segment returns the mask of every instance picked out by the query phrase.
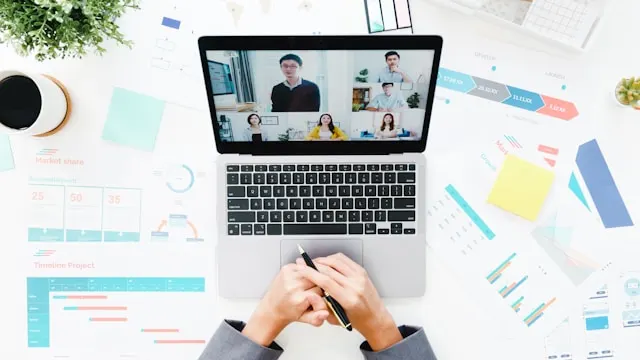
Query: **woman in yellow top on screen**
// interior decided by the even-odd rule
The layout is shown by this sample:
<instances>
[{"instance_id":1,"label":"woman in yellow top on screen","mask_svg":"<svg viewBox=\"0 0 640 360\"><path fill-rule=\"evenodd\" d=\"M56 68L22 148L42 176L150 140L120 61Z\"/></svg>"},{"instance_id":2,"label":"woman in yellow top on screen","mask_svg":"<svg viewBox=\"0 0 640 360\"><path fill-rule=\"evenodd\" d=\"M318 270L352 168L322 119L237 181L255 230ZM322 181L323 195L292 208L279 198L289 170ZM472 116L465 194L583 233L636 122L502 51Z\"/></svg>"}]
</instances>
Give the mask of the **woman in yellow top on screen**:
<instances>
[{"instance_id":1,"label":"woman in yellow top on screen","mask_svg":"<svg viewBox=\"0 0 640 360\"><path fill-rule=\"evenodd\" d=\"M313 128L310 132L306 137L306 140L334 141L347 140L348 138L346 134L338 127L333 124L333 120L330 114L325 113L321 115L317 126Z\"/></svg>"}]
</instances>

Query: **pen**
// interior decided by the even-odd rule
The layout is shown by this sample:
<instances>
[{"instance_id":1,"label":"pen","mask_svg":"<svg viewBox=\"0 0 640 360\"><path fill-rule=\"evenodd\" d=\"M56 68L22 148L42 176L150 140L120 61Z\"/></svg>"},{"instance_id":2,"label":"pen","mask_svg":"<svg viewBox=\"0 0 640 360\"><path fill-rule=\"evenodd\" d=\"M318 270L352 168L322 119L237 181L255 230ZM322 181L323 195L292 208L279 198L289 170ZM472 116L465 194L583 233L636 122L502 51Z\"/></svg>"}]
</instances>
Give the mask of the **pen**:
<instances>
[{"instance_id":1,"label":"pen","mask_svg":"<svg viewBox=\"0 0 640 360\"><path fill-rule=\"evenodd\" d=\"M342 307L333 297L331 297L327 291L321 288L324 294L324 299L327 305L341 325L343 327L349 331L352 331L352 327L344 309ZM301 246L298 243L298 249L302 257L307 265L317 271L319 271L314 264L311 259Z\"/></svg>"}]
</instances>

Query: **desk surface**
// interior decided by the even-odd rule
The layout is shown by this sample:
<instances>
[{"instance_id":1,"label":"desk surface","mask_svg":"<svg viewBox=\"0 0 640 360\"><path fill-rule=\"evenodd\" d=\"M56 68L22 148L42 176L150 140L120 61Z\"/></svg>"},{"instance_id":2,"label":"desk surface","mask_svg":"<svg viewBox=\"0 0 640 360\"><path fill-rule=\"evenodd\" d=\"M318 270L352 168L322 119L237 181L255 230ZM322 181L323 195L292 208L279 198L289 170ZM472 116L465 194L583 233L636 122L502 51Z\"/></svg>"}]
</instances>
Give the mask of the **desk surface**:
<instances>
[{"instance_id":1,"label":"desk surface","mask_svg":"<svg viewBox=\"0 0 640 360\"><path fill-rule=\"evenodd\" d=\"M540 360L541 344L521 344L509 339L496 339L491 330L496 326L470 298L451 272L435 254L428 252L426 297L419 299L396 299L386 301L399 324L405 323L424 326L439 359L505 359L512 358L525 359L525 353ZM640 117L635 112L617 107L611 99L611 89L621 76L640 75L637 63L640 53L640 48L633 45L633 36L629 30L628 15L640 13L640 3L636 0L617 0L611 5L594 46L588 53L575 57L576 64L585 65L591 70L584 75L593 91L589 104L589 116L593 117L598 135L630 142L640 133ZM53 74L63 80L76 94L76 117L82 118L82 124L71 125L61 136L72 138L80 131L84 137L99 138L102 124L93 120L95 113L107 108L110 93L108 80L96 65L96 59L56 61L39 64L16 57L10 49L0 48L0 68L18 68ZM320 329L294 324L284 331L278 340L287 350L281 359L359 359L358 346L362 339L357 333L348 333L327 325ZM10 244L21 240L23 208L14 206L22 200L25 184L23 172L0 173L0 199L0 217L3 221L1 237L5 243L5 261L0 262L5 288L20 289L24 287L24 279L13 275L16 269L25 268L12 253L21 251ZM490 37L516 43L545 47L518 34L508 34L495 27L472 20L465 16L430 4L423 0L413 0L412 5L415 33L465 33L484 34ZM247 320L255 305L256 301L231 301L219 299L217 314L221 317ZM22 312L12 310L24 306L23 296L11 296L6 299L8 306L0 307L0 316L5 324L24 324ZM0 359L21 350L22 329L7 335L7 331L2 331L4 340L0 351ZM3 344L15 344L16 348L8 347Z\"/></svg>"}]
</instances>

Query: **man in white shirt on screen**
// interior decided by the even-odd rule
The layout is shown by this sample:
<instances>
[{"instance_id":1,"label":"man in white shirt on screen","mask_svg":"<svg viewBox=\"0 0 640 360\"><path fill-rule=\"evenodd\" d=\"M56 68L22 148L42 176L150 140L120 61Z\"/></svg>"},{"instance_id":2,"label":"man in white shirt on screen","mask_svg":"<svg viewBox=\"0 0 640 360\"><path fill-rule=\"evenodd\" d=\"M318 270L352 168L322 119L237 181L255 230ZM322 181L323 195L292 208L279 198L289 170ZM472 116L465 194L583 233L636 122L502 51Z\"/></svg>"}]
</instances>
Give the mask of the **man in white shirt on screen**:
<instances>
[{"instance_id":1,"label":"man in white shirt on screen","mask_svg":"<svg viewBox=\"0 0 640 360\"><path fill-rule=\"evenodd\" d=\"M394 83L382 83L383 93L376 95L368 105L367 104L366 110L371 111L383 111L387 112L392 111L403 110L408 108L408 104L399 91L395 92L393 91Z\"/></svg>"},{"instance_id":2,"label":"man in white shirt on screen","mask_svg":"<svg viewBox=\"0 0 640 360\"><path fill-rule=\"evenodd\" d=\"M396 51L390 51L385 54L385 60L387 64L380 72L378 76L377 82L381 82L386 83L386 82L397 83L406 82L411 83L412 81L405 71L399 68L400 56Z\"/></svg>"}]
</instances>

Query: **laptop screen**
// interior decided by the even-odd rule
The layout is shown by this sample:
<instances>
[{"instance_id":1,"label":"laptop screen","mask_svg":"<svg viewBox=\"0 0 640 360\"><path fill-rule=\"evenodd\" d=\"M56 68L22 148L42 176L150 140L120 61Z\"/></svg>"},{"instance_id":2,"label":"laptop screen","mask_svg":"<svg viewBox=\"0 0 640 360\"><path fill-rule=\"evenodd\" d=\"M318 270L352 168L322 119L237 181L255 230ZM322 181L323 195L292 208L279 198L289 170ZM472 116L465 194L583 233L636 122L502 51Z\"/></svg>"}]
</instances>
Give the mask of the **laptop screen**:
<instances>
[{"instance_id":1,"label":"laptop screen","mask_svg":"<svg viewBox=\"0 0 640 360\"><path fill-rule=\"evenodd\" d=\"M220 140L226 142L344 141L420 141L422 135L435 50L390 50L310 50L290 51L258 50L206 51L206 56L216 112Z\"/></svg>"}]
</instances>

